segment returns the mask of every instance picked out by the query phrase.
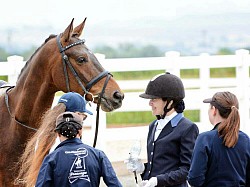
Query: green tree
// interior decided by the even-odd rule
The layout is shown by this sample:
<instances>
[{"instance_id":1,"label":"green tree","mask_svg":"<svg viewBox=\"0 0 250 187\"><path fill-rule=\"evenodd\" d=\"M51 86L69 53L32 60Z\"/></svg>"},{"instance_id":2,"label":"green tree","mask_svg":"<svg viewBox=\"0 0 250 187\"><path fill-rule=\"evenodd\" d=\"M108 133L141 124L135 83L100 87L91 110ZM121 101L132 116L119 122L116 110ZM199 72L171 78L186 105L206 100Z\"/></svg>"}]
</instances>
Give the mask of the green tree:
<instances>
[{"instance_id":1,"label":"green tree","mask_svg":"<svg viewBox=\"0 0 250 187\"><path fill-rule=\"evenodd\" d=\"M225 47L220 49L219 49L217 53L217 55L229 55L234 54L231 49Z\"/></svg>"},{"instance_id":2,"label":"green tree","mask_svg":"<svg viewBox=\"0 0 250 187\"><path fill-rule=\"evenodd\" d=\"M27 61L33 54L36 50L38 48L36 46L32 46L31 48L23 52L23 53L20 55L24 57L24 61Z\"/></svg>"},{"instance_id":3,"label":"green tree","mask_svg":"<svg viewBox=\"0 0 250 187\"><path fill-rule=\"evenodd\" d=\"M95 48L94 51L96 53L100 53L105 54L105 57L108 58L128 58L147 57L155 57L164 56L164 53L157 48L157 47L152 45L148 45L140 47L138 47L131 43L120 43L117 48L113 48L109 46L103 46Z\"/></svg>"},{"instance_id":4,"label":"green tree","mask_svg":"<svg viewBox=\"0 0 250 187\"><path fill-rule=\"evenodd\" d=\"M10 56L8 52L3 48L0 48L0 62L5 61L7 61L7 57Z\"/></svg>"},{"instance_id":5,"label":"green tree","mask_svg":"<svg viewBox=\"0 0 250 187\"><path fill-rule=\"evenodd\" d=\"M164 56L164 53L155 46L151 45L147 45L147 46L141 48L139 54L141 57L159 57Z\"/></svg>"},{"instance_id":6,"label":"green tree","mask_svg":"<svg viewBox=\"0 0 250 187\"><path fill-rule=\"evenodd\" d=\"M121 43L123 44L119 44L118 48L118 52L120 53L118 53L120 58L132 58L139 57L139 52L138 48L134 45L130 43Z\"/></svg>"},{"instance_id":7,"label":"green tree","mask_svg":"<svg viewBox=\"0 0 250 187\"><path fill-rule=\"evenodd\" d=\"M117 54L118 56L116 49L113 48L109 46L105 45L104 46L100 46L95 48L93 51L96 53L98 53L105 54L105 58L114 58L118 57Z\"/></svg>"}]
</instances>

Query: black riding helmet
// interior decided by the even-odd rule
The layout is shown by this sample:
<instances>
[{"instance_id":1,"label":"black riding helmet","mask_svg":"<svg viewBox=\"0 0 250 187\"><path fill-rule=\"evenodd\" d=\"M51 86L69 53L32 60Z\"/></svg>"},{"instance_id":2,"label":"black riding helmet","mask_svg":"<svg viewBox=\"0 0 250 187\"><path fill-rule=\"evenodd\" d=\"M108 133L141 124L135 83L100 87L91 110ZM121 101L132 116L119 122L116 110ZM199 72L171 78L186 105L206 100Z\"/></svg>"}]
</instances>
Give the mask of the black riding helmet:
<instances>
[{"instance_id":1,"label":"black riding helmet","mask_svg":"<svg viewBox=\"0 0 250 187\"><path fill-rule=\"evenodd\" d=\"M147 99L166 98L181 100L185 97L185 93L183 84L180 78L168 72L165 72L167 73L157 75L153 78L150 81L147 86L145 93L141 94L140 93L140 97Z\"/></svg>"},{"instance_id":2,"label":"black riding helmet","mask_svg":"<svg viewBox=\"0 0 250 187\"><path fill-rule=\"evenodd\" d=\"M167 100L167 103L164 109L164 113L165 112L163 116L157 116L158 119L163 118L165 117L166 113L176 106L180 101L182 106L183 105L182 109L184 110L185 106L183 100L184 96L185 98L185 93L183 84L180 78L168 72L165 72L167 73L157 75L150 80L147 86L145 93L138 95L141 97L147 99L151 99L162 98L163 100ZM172 99L174 103L171 105L169 109L167 109L168 104Z\"/></svg>"}]
</instances>

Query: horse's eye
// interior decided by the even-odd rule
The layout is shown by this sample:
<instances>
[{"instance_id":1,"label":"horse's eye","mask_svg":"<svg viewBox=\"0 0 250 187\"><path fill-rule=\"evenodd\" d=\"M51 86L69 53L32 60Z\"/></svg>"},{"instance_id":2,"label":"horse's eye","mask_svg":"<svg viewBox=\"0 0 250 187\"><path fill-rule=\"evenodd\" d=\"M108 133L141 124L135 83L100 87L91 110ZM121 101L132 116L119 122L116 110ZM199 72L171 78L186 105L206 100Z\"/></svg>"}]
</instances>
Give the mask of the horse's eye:
<instances>
[{"instance_id":1,"label":"horse's eye","mask_svg":"<svg viewBox=\"0 0 250 187\"><path fill-rule=\"evenodd\" d=\"M79 57L77 60L78 63L84 63L88 61L85 57Z\"/></svg>"}]
</instances>

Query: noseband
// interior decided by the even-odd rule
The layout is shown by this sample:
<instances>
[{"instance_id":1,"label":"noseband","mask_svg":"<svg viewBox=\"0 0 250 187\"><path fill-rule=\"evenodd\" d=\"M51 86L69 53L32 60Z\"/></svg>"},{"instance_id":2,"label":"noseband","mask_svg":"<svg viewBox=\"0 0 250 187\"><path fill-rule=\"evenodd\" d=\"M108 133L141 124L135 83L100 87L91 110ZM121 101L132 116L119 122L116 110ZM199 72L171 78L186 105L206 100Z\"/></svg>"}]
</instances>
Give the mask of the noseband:
<instances>
[{"instance_id":1,"label":"noseband","mask_svg":"<svg viewBox=\"0 0 250 187\"><path fill-rule=\"evenodd\" d=\"M57 43L62 57L63 67L64 72L67 91L70 92L69 78L67 70L67 65L76 79L78 83L82 89L84 91L85 95L90 94L92 97L92 102L93 102L95 97L98 97L97 107L96 110L97 112L96 121L95 136L93 146L94 148L96 145L97 137L98 133L99 121L99 113L101 101L105 92L106 87L111 76L110 72L106 71L101 72L101 73L88 82L85 80L86 81L82 81L78 74L70 62L68 57L65 53L66 50L74 46L84 44L85 42L85 40L80 40L72 44L62 47L61 43L60 42L60 35L58 35L57 38ZM93 85L94 85L100 80L105 77L106 75L106 79L103 86L101 93L96 96L95 96L89 91ZM82 82L85 82L86 86L87 87L84 86Z\"/></svg>"}]
</instances>

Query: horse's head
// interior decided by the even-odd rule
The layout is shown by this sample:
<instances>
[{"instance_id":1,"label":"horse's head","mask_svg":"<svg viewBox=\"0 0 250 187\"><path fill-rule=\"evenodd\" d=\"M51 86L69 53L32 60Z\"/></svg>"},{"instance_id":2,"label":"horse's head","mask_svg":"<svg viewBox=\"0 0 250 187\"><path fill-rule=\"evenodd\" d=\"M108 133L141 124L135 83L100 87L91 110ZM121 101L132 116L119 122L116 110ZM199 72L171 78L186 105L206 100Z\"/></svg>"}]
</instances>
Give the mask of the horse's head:
<instances>
[{"instance_id":1,"label":"horse's head","mask_svg":"<svg viewBox=\"0 0 250 187\"><path fill-rule=\"evenodd\" d=\"M58 89L64 91L64 92L73 91L77 92L85 96L86 99L92 101L92 100L96 103L100 102L102 110L108 112L121 107L124 95L119 87L117 83L110 73L103 68L95 56L86 46L84 40L79 39L85 24L86 19L78 26L73 29L73 24L74 18L64 32L57 36L56 41L59 49L53 52L59 54L54 56L58 59L54 59L54 72L52 72L53 79L55 84Z\"/></svg>"}]
</instances>

